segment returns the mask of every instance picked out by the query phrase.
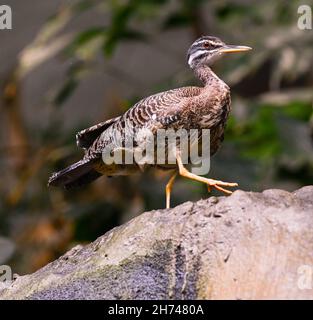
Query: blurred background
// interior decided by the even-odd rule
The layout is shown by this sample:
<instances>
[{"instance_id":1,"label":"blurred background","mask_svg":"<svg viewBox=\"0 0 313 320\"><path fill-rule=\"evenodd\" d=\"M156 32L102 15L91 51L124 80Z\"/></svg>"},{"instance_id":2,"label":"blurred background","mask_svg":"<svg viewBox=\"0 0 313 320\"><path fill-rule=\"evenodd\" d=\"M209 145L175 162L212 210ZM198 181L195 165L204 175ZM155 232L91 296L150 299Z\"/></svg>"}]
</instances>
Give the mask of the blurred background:
<instances>
[{"instance_id":1,"label":"blurred background","mask_svg":"<svg viewBox=\"0 0 313 320\"><path fill-rule=\"evenodd\" d=\"M210 177L238 182L241 189L259 191L268 188L281 188L291 191L313 182L313 121L312 112L313 90L313 30L301 30L297 28L298 8L301 4L313 5L313 0L294 1L196 0L36 0L30 1L6 0L13 13L13 30L0 30L1 47L0 52L0 133L0 264L9 264L15 273L23 274L31 272L53 260L78 243L88 243L112 228L147 210L165 207L164 187L169 175L155 170L139 176L100 179L91 185L75 191L65 191L47 187L47 179L51 173L79 159L82 155L75 142L75 132L120 114L142 97L164 90L198 83L186 62L186 52L191 43L200 35L214 35L231 44L252 46L254 50L246 54L227 56L214 66L215 72L232 87L233 109L222 148L212 160ZM173 205L188 201L208 197L205 186L185 179L178 179L173 192Z\"/></svg>"}]
</instances>

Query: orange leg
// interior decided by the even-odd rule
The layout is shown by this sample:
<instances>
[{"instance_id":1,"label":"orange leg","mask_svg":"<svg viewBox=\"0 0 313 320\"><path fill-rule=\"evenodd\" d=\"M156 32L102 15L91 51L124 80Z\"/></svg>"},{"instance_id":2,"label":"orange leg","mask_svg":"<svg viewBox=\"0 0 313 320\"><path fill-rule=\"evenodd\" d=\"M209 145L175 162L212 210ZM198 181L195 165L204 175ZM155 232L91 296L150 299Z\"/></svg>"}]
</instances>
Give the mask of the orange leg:
<instances>
[{"instance_id":1,"label":"orange leg","mask_svg":"<svg viewBox=\"0 0 313 320\"><path fill-rule=\"evenodd\" d=\"M231 194L233 192L222 187L235 187L239 185L236 183L230 183L212 179L205 178L194 174L188 171L184 166L182 162L181 158L179 154L176 155L176 156L179 169L179 174L184 177L197 181L207 184L209 193L211 191L211 187L212 187L227 194Z\"/></svg>"},{"instance_id":2,"label":"orange leg","mask_svg":"<svg viewBox=\"0 0 313 320\"><path fill-rule=\"evenodd\" d=\"M175 172L171 177L166 186L166 208L170 208L170 201L172 188L176 177L177 177L177 172Z\"/></svg>"}]
</instances>

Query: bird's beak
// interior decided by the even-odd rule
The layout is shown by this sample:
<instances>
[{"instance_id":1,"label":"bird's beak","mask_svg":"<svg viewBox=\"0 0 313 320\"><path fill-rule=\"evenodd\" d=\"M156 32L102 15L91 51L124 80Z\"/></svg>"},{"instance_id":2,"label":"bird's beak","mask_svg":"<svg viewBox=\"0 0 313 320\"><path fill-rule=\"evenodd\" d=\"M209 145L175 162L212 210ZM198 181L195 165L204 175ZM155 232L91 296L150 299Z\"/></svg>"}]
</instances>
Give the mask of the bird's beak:
<instances>
[{"instance_id":1,"label":"bird's beak","mask_svg":"<svg viewBox=\"0 0 313 320\"><path fill-rule=\"evenodd\" d=\"M232 53L246 51L252 50L252 48L247 46L228 45L226 45L220 49L220 52L223 53Z\"/></svg>"}]
</instances>

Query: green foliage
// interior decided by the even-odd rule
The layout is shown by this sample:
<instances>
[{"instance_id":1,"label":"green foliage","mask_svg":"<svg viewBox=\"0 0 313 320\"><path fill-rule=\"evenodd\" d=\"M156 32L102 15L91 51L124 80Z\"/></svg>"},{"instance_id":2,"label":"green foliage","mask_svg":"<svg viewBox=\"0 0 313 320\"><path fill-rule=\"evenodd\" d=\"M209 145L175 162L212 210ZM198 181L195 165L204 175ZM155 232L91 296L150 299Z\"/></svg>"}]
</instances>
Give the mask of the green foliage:
<instances>
[{"instance_id":1,"label":"green foliage","mask_svg":"<svg viewBox=\"0 0 313 320\"><path fill-rule=\"evenodd\" d=\"M309 103L295 101L283 106L269 105L254 106L254 111L252 115L250 115L246 121L239 121L232 117L229 119L227 127L227 134L230 140L237 144L241 152L242 156L255 159L259 161L270 159L272 159L280 155L284 147L280 138L279 127L279 123L278 119L283 116L291 118L299 121L308 122L313 114L312 107Z\"/></svg>"},{"instance_id":2,"label":"green foliage","mask_svg":"<svg viewBox=\"0 0 313 320\"><path fill-rule=\"evenodd\" d=\"M264 19L260 13L259 14L258 7L256 6L252 6L249 4L244 4L236 3L224 2L226 3L221 3L221 5L217 6L216 11L216 17L222 22L241 19L248 17L249 17L249 19L254 21L254 23L261 24L263 23Z\"/></svg>"},{"instance_id":3,"label":"green foliage","mask_svg":"<svg viewBox=\"0 0 313 320\"><path fill-rule=\"evenodd\" d=\"M106 28L104 27L93 27L78 34L74 39L67 47L65 50L65 54L69 55L67 56L71 56L73 55L82 47L88 46L92 40L99 37L104 40L104 39L106 35Z\"/></svg>"},{"instance_id":4,"label":"green foliage","mask_svg":"<svg viewBox=\"0 0 313 320\"><path fill-rule=\"evenodd\" d=\"M285 115L292 118L302 121L307 122L309 121L313 114L313 109L311 104L307 102L301 101L294 101L292 102L291 102L285 106L284 106L282 110Z\"/></svg>"},{"instance_id":5,"label":"green foliage","mask_svg":"<svg viewBox=\"0 0 313 320\"><path fill-rule=\"evenodd\" d=\"M178 11L170 13L168 16L165 20L163 24L163 29L166 30L179 27L184 27L189 26L194 24L199 17L195 14L196 12L204 2L204 0L197 0L193 1L189 0L185 0L181 1L181 6Z\"/></svg>"},{"instance_id":6,"label":"green foliage","mask_svg":"<svg viewBox=\"0 0 313 320\"><path fill-rule=\"evenodd\" d=\"M291 19L294 14L294 10L293 6L289 5L291 4L287 2L281 2L277 4L276 15L277 22L280 24L287 25L288 25Z\"/></svg>"},{"instance_id":7,"label":"green foliage","mask_svg":"<svg viewBox=\"0 0 313 320\"><path fill-rule=\"evenodd\" d=\"M253 158L259 161L265 161L274 158L280 153L281 149L275 116L275 108L267 107L262 106L258 109L255 115L250 117L246 122L238 122L232 117L227 127L227 134L238 146L243 157Z\"/></svg>"},{"instance_id":8,"label":"green foliage","mask_svg":"<svg viewBox=\"0 0 313 320\"><path fill-rule=\"evenodd\" d=\"M64 103L71 95L77 87L78 86L78 82L77 80L73 78L69 78L64 84L61 89L55 97L53 103L58 106Z\"/></svg>"}]
</instances>

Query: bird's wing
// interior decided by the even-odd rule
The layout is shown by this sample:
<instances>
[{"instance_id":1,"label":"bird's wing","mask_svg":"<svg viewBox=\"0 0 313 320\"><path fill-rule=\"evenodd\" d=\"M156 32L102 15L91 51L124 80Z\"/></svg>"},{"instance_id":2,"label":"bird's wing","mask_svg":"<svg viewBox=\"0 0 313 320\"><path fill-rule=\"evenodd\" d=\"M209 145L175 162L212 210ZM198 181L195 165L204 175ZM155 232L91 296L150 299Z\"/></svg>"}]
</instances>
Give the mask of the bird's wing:
<instances>
[{"instance_id":1,"label":"bird's wing","mask_svg":"<svg viewBox=\"0 0 313 320\"><path fill-rule=\"evenodd\" d=\"M90 147L100 134L120 118L121 117L116 117L100 123L88 128L81 131L76 134L76 142L78 147L84 148L86 149Z\"/></svg>"},{"instance_id":2,"label":"bird's wing","mask_svg":"<svg viewBox=\"0 0 313 320\"><path fill-rule=\"evenodd\" d=\"M133 126L138 126L136 127L144 126L148 124L159 123L163 126L166 127L179 120L179 116L182 109L188 102L188 99L198 96L202 89L198 87L184 87L182 88L175 89L155 94L143 99L137 103L123 115L121 119L126 120L131 122Z\"/></svg>"},{"instance_id":3,"label":"bird's wing","mask_svg":"<svg viewBox=\"0 0 313 320\"><path fill-rule=\"evenodd\" d=\"M165 129L180 119L181 112L188 101L188 98L192 98L198 96L202 89L198 87L183 87L152 95L139 101L131 108L120 117L114 121L114 123L104 130L104 132L96 138L90 146L85 155L85 158L90 159L99 158L105 147L112 143L112 138L117 131L123 136L131 136L134 129L146 128L154 132L158 129L163 128Z\"/></svg>"}]
</instances>

